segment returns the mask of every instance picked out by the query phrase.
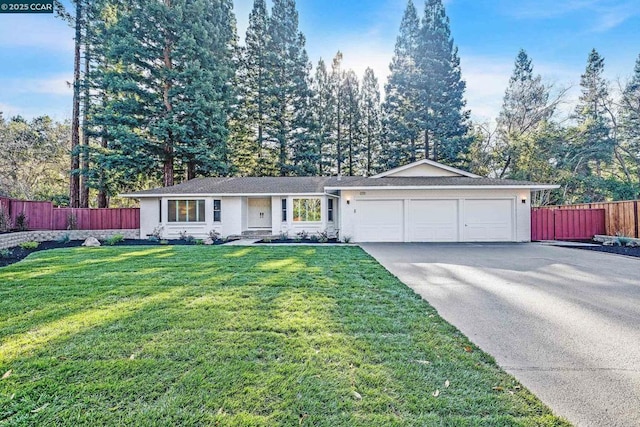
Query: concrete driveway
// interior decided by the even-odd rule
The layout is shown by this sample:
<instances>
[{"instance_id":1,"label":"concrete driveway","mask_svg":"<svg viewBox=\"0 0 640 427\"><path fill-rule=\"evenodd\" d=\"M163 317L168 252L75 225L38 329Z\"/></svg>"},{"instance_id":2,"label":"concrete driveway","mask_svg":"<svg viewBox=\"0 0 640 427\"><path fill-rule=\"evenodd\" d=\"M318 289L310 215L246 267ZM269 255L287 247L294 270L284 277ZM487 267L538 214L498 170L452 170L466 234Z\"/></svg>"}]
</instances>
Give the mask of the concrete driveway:
<instances>
[{"instance_id":1,"label":"concrete driveway","mask_svg":"<svg viewBox=\"0 0 640 427\"><path fill-rule=\"evenodd\" d=\"M640 260L589 251L531 244L362 244L363 248L402 281L413 289L437 309L441 316L454 325L485 351L494 356L500 366L517 378L557 414L565 417L577 426L640 426Z\"/></svg>"}]
</instances>

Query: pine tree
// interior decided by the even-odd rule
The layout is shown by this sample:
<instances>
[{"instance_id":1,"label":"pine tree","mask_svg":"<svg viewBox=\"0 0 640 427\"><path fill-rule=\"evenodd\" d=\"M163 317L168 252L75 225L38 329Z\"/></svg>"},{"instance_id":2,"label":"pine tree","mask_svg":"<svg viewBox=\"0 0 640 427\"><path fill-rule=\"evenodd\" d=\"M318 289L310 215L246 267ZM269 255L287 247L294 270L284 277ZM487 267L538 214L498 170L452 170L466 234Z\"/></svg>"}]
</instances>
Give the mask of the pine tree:
<instances>
[{"instance_id":1,"label":"pine tree","mask_svg":"<svg viewBox=\"0 0 640 427\"><path fill-rule=\"evenodd\" d=\"M172 185L176 174L183 178L191 178L199 174L214 175L226 174L228 170L226 143L230 100L233 95L229 83L234 72L231 54L236 39L231 0L207 1L165 0L161 3L151 0L118 5L103 42L104 61L95 79L101 86L103 99L94 116L95 126L102 129L107 146L97 158L109 181L117 180L121 185L161 176L163 185Z\"/></svg>"},{"instance_id":2,"label":"pine tree","mask_svg":"<svg viewBox=\"0 0 640 427\"><path fill-rule=\"evenodd\" d=\"M342 98L340 103L344 108L344 112L342 116L345 139L344 149L346 150L346 173L350 176L357 174L357 169L358 159L361 149L361 123L360 98L359 81L354 71L350 70L345 74L341 84L342 89L340 94Z\"/></svg>"},{"instance_id":3,"label":"pine tree","mask_svg":"<svg viewBox=\"0 0 640 427\"><path fill-rule=\"evenodd\" d=\"M275 157L267 142L269 138L266 134L268 118L267 114L270 104L269 91L273 81L272 71L268 64L268 50L270 41L269 26L269 17L265 0L255 0L249 18L249 24L245 38L245 45L241 52L241 59L237 81L239 88L240 102L238 106L236 125L237 130L234 136L234 149L235 163L243 175L271 175L276 173L276 166Z\"/></svg>"},{"instance_id":4,"label":"pine tree","mask_svg":"<svg viewBox=\"0 0 640 427\"><path fill-rule=\"evenodd\" d=\"M378 81L372 69L366 68L362 83L361 98L362 124L364 135L364 140L362 158L362 169L368 176L378 170L378 160L380 148L381 127L380 94Z\"/></svg>"},{"instance_id":5,"label":"pine tree","mask_svg":"<svg viewBox=\"0 0 640 427\"><path fill-rule=\"evenodd\" d=\"M334 159L335 165L331 172L341 176L343 171L342 168L344 160L344 136L343 132L344 114L344 97L342 96L343 86L343 82L345 74L342 68L343 55L339 50L332 62L332 68L330 78L331 91L334 102L334 108L332 128L333 140L334 143L331 151L331 155Z\"/></svg>"},{"instance_id":6,"label":"pine tree","mask_svg":"<svg viewBox=\"0 0 640 427\"><path fill-rule=\"evenodd\" d=\"M425 157L455 165L461 163L464 154L468 150L471 140L467 137L469 112L464 109L466 102L464 98L465 82L461 79L460 61L457 49L454 45L450 30L449 20L441 0L427 0L418 43L419 92L420 100L417 105L420 110L420 126Z\"/></svg>"},{"instance_id":7,"label":"pine tree","mask_svg":"<svg viewBox=\"0 0 640 427\"><path fill-rule=\"evenodd\" d=\"M640 54L636 61L633 74L625 86L621 99L619 114L619 120L621 147L625 154L630 158L636 169L636 178L640 186Z\"/></svg>"},{"instance_id":8,"label":"pine tree","mask_svg":"<svg viewBox=\"0 0 640 427\"><path fill-rule=\"evenodd\" d=\"M497 150L502 159L500 178L504 177L509 170L513 173L518 173L516 165L520 152L520 143L525 136L534 132L551 117L555 109L556 103L549 103L549 88L544 85L540 75L534 76L532 62L524 50L520 50L516 59L514 69L504 96L502 109L497 120L498 145Z\"/></svg>"},{"instance_id":9,"label":"pine tree","mask_svg":"<svg viewBox=\"0 0 640 427\"><path fill-rule=\"evenodd\" d=\"M576 171L586 176L590 175L593 167L595 167L597 176L601 176L603 164L609 163L612 159L615 144L615 140L611 137L610 97L609 96L608 85L603 75L604 69L604 59L594 48L589 55L585 72L581 77L581 93L574 117L578 123L579 133L574 149L575 167Z\"/></svg>"},{"instance_id":10,"label":"pine tree","mask_svg":"<svg viewBox=\"0 0 640 427\"><path fill-rule=\"evenodd\" d=\"M332 133L334 120L335 100L333 96L332 87L331 76L327 69L324 61L320 59L317 65L312 85L313 99L312 106L314 127L315 131L314 134L317 156L317 170L319 175L325 175L329 173L329 168L332 164L331 157L331 147L333 143Z\"/></svg>"},{"instance_id":11,"label":"pine tree","mask_svg":"<svg viewBox=\"0 0 640 427\"><path fill-rule=\"evenodd\" d=\"M311 161L313 154L308 152L310 119L308 105L310 97L309 84L310 64L304 47L306 38L298 30L298 14L294 0L274 0L269 25L269 34L267 65L273 74L273 80L268 93L270 98L268 134L277 151L277 173L282 176L301 172L316 164L317 160ZM292 168L292 155L293 151L298 152L296 166Z\"/></svg>"},{"instance_id":12,"label":"pine tree","mask_svg":"<svg viewBox=\"0 0 640 427\"><path fill-rule=\"evenodd\" d=\"M394 56L390 65L391 73L385 86L386 99L383 106L385 134L385 145L384 162L386 167L391 168L417 159L417 143L419 131L418 112L419 97L417 84L418 78L418 39L420 31L420 23L413 1L409 0L402 19L398 36L395 45Z\"/></svg>"}]
</instances>

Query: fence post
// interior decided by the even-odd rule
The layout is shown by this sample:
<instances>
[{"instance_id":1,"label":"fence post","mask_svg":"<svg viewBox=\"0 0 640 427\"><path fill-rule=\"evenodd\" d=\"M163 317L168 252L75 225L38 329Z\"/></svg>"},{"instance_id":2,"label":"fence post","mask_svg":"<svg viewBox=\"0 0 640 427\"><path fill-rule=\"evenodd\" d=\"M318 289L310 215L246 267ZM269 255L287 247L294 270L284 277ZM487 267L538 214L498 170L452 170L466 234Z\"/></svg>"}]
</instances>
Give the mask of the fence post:
<instances>
[{"instance_id":1,"label":"fence post","mask_svg":"<svg viewBox=\"0 0 640 427\"><path fill-rule=\"evenodd\" d=\"M638 213L638 200L634 200L634 218L635 238L640 238L639 222Z\"/></svg>"}]
</instances>

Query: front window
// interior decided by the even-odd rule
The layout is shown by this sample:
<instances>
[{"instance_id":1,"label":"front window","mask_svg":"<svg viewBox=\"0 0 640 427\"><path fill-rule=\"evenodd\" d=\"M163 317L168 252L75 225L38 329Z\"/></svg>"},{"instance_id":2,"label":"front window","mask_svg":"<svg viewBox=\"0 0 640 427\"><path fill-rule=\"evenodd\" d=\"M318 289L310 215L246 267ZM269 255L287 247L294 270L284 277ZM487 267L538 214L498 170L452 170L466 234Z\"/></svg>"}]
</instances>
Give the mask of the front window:
<instances>
[{"instance_id":1,"label":"front window","mask_svg":"<svg viewBox=\"0 0 640 427\"><path fill-rule=\"evenodd\" d=\"M221 200L217 199L216 198L213 202L213 206L214 222L221 222Z\"/></svg>"},{"instance_id":2,"label":"front window","mask_svg":"<svg viewBox=\"0 0 640 427\"><path fill-rule=\"evenodd\" d=\"M293 222L317 222L321 221L321 200L318 198L308 198L304 199L293 199Z\"/></svg>"},{"instance_id":3,"label":"front window","mask_svg":"<svg viewBox=\"0 0 640 427\"><path fill-rule=\"evenodd\" d=\"M205 200L168 200L168 222L205 222Z\"/></svg>"},{"instance_id":4,"label":"front window","mask_svg":"<svg viewBox=\"0 0 640 427\"><path fill-rule=\"evenodd\" d=\"M282 220L282 222L286 222L287 220L287 200L288 199L285 198L281 199Z\"/></svg>"}]
</instances>

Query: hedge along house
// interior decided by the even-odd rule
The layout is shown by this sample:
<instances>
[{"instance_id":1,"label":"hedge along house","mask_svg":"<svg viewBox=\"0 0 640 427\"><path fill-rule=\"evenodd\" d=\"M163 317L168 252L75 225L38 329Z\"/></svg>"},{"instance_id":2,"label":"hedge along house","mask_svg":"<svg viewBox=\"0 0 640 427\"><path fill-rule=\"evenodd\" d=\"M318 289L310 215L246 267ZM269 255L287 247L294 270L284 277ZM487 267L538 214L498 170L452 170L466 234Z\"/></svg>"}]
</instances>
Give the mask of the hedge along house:
<instances>
[{"instance_id":1,"label":"hedge along house","mask_svg":"<svg viewBox=\"0 0 640 427\"><path fill-rule=\"evenodd\" d=\"M177 238L182 231L200 239L213 230L225 236L287 233L291 236L304 230L310 234L326 231L341 237L350 236L354 242L466 242L489 241L530 242L530 203L532 191L552 189L559 186L522 181L485 178L429 160L421 160L371 177L251 177L197 178L174 186L130 193L122 196L140 199L141 238L149 235L158 227L163 227L163 238Z\"/></svg>"}]
</instances>

